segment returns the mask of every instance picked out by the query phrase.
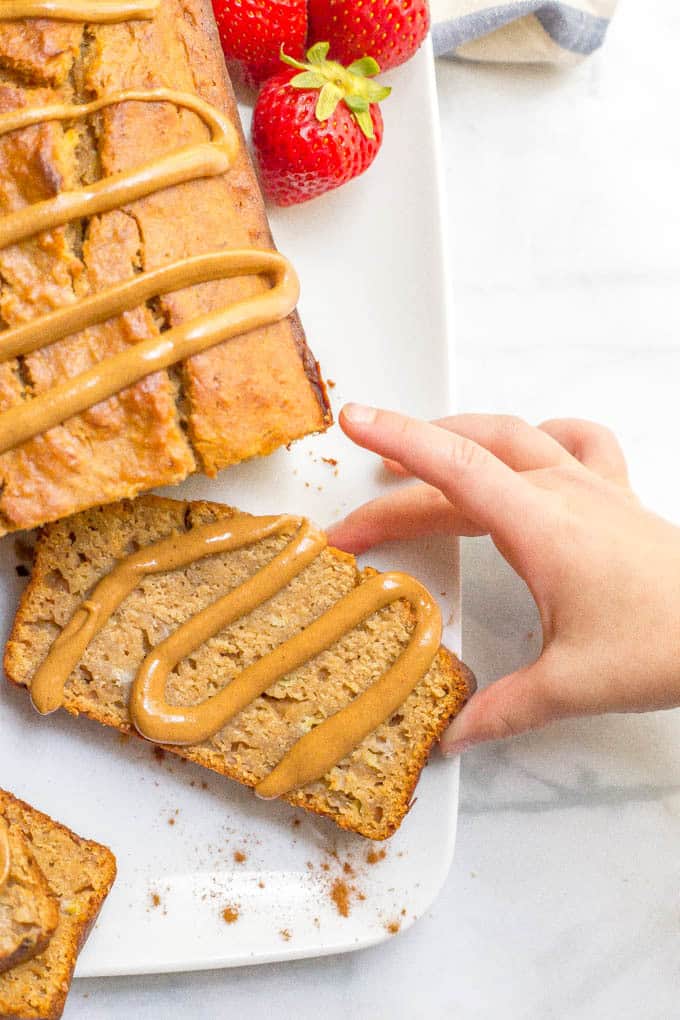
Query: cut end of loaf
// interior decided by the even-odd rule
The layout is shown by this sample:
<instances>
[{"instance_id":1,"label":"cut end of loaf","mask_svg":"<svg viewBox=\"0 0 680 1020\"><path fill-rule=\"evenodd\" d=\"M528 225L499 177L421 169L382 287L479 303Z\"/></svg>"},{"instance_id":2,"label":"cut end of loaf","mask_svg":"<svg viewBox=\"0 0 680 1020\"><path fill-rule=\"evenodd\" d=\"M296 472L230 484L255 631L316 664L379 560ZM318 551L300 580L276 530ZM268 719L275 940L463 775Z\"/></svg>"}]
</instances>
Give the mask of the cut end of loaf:
<instances>
[{"instance_id":1,"label":"cut end of loaf","mask_svg":"<svg viewBox=\"0 0 680 1020\"><path fill-rule=\"evenodd\" d=\"M210 740L188 747L166 747L168 751L252 787L268 774L300 737L350 702L384 673L408 643L414 622L409 603L399 602L380 610L322 654L275 683ZM37 544L32 577L21 602L5 656L6 676L27 688L58 633L94 585L125 555L160 538L237 512L220 504L146 497L85 512L44 528ZM378 841L392 835L409 809L415 785L434 742L468 698L475 683L469 670L442 647L428 672L398 710L321 779L286 795L292 804L331 818L338 826ZM127 733L132 729L128 708L129 688L147 652L185 620L252 575L287 543L288 536L274 536L244 549L207 558L172 573L145 578L95 638L66 685L64 707L74 715L83 715ZM226 684L251 663L311 623L374 571L359 572L353 556L328 547L276 596L216 636L178 666L167 683L167 699L177 704L197 704Z\"/></svg>"}]
</instances>

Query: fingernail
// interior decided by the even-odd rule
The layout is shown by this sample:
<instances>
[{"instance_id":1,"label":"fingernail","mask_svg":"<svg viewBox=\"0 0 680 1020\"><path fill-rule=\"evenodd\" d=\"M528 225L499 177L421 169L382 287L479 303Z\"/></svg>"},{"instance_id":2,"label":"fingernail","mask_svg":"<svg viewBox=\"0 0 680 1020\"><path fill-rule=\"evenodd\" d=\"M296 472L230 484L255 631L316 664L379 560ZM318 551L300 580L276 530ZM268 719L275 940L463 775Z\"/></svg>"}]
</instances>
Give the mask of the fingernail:
<instances>
[{"instance_id":1,"label":"fingernail","mask_svg":"<svg viewBox=\"0 0 680 1020\"><path fill-rule=\"evenodd\" d=\"M377 413L376 409L371 407L355 403L349 403L344 406L342 410L342 415L348 423L356 425L369 425L374 421Z\"/></svg>"},{"instance_id":2,"label":"fingernail","mask_svg":"<svg viewBox=\"0 0 680 1020\"><path fill-rule=\"evenodd\" d=\"M449 758L456 757L462 754L474 745L474 740L460 740L441 747L441 752L444 758Z\"/></svg>"}]
</instances>

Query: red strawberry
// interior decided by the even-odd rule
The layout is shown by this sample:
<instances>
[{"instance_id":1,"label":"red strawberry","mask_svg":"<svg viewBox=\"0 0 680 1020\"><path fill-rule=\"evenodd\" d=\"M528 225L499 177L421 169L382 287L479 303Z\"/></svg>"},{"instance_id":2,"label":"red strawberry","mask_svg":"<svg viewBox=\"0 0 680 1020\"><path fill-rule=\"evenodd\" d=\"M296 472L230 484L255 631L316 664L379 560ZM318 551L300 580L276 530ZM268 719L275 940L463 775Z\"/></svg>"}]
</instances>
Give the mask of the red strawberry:
<instances>
[{"instance_id":1,"label":"red strawberry","mask_svg":"<svg viewBox=\"0 0 680 1020\"><path fill-rule=\"evenodd\" d=\"M420 46L428 32L430 20L427 0L342 0L309 0L310 39L329 39L333 58L343 63L348 63L368 53L372 54L383 70L395 67L410 59Z\"/></svg>"},{"instance_id":2,"label":"red strawberry","mask_svg":"<svg viewBox=\"0 0 680 1020\"><path fill-rule=\"evenodd\" d=\"M295 57L303 57L307 32L307 16L305 0L213 0L213 7L220 34L223 51L227 60L241 63L245 81L253 87L280 71L280 50L283 45Z\"/></svg>"},{"instance_id":3,"label":"red strawberry","mask_svg":"<svg viewBox=\"0 0 680 1020\"><path fill-rule=\"evenodd\" d=\"M318 43L307 52L308 63L302 63L283 54L281 59L296 70L287 70L266 82L259 94L253 114L252 139L263 185L270 198L279 205L290 205L308 200L345 183L365 171L373 161L381 145L383 130L382 117L377 103L389 95L390 90L371 80L380 68L371 57L365 57L346 68L327 59L329 43Z\"/></svg>"}]
</instances>

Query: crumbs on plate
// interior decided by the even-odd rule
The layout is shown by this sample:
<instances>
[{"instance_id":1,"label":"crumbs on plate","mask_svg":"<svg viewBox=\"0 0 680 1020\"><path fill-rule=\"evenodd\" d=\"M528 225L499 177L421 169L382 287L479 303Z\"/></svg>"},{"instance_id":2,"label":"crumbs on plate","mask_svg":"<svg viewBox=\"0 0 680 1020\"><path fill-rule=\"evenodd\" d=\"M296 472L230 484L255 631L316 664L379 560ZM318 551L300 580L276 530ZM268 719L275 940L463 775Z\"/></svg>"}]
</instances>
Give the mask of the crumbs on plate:
<instances>
[{"instance_id":1,"label":"crumbs on plate","mask_svg":"<svg viewBox=\"0 0 680 1020\"><path fill-rule=\"evenodd\" d=\"M342 917L348 917L350 912L350 888L344 880L338 878L333 883L331 887L330 894L331 899L335 905L338 912Z\"/></svg>"},{"instance_id":2,"label":"crumbs on plate","mask_svg":"<svg viewBox=\"0 0 680 1020\"><path fill-rule=\"evenodd\" d=\"M221 916L226 924L233 924L238 920L240 913L238 906L233 904L229 904L223 908Z\"/></svg>"}]
</instances>

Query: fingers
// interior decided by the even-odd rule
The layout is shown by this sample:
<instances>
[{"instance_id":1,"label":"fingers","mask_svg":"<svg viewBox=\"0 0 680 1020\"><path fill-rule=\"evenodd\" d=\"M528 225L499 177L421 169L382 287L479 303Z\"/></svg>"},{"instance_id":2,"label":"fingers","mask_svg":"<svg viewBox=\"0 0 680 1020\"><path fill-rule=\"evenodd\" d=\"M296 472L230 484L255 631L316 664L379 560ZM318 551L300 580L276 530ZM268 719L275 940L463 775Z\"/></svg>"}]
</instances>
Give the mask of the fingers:
<instances>
[{"instance_id":1,"label":"fingers","mask_svg":"<svg viewBox=\"0 0 680 1020\"><path fill-rule=\"evenodd\" d=\"M589 421L578 419L554 419L542 423L538 428L558 442L583 465L604 478L626 486L629 484L627 466L624 454L615 435L606 427Z\"/></svg>"},{"instance_id":2,"label":"fingers","mask_svg":"<svg viewBox=\"0 0 680 1020\"><path fill-rule=\"evenodd\" d=\"M520 418L508 415L462 414L438 419L432 423L441 428L469 439L483 447L514 470L519 471L534 470L573 463L573 458L568 450L546 432L533 427ZM396 474L406 473L398 462L386 460L384 465Z\"/></svg>"},{"instance_id":3,"label":"fingers","mask_svg":"<svg viewBox=\"0 0 680 1020\"><path fill-rule=\"evenodd\" d=\"M329 530L328 534L330 543L344 550L357 554L383 542L434 534L480 535L480 529L459 513L449 500L436 489L428 485L420 484L404 488L376 499L359 508Z\"/></svg>"},{"instance_id":4,"label":"fingers","mask_svg":"<svg viewBox=\"0 0 680 1020\"><path fill-rule=\"evenodd\" d=\"M382 456L398 461L408 471L439 490L456 508L459 514L471 522L483 533L487 532L512 555L512 551L525 546L531 538L531 526L543 527L545 522L544 496L533 486L477 443L432 424L391 412L351 404L342 409L340 423L346 434L358 444Z\"/></svg>"},{"instance_id":5,"label":"fingers","mask_svg":"<svg viewBox=\"0 0 680 1020\"><path fill-rule=\"evenodd\" d=\"M465 437L484 447L515 471L537 470L572 462L572 458L566 449L548 434L537 429L518 417L509 415L461 414L440 419L435 423L440 427Z\"/></svg>"},{"instance_id":6,"label":"fingers","mask_svg":"<svg viewBox=\"0 0 680 1020\"><path fill-rule=\"evenodd\" d=\"M392 460L389 458L382 458L384 467L389 471L400 476L407 476L409 473L403 466L396 461Z\"/></svg>"},{"instance_id":7,"label":"fingers","mask_svg":"<svg viewBox=\"0 0 680 1020\"><path fill-rule=\"evenodd\" d=\"M616 436L606 427L590 421L578 419L552 419L535 428L515 416L498 415L464 414L436 420L433 424L468 438L482 446L516 471L529 471L573 463L574 459L602 477L628 485L628 476L625 457ZM399 462L385 458L385 467L397 474L408 473Z\"/></svg>"},{"instance_id":8,"label":"fingers","mask_svg":"<svg viewBox=\"0 0 680 1020\"><path fill-rule=\"evenodd\" d=\"M441 750L446 755L458 754L477 744L487 741L503 739L543 727L558 717L550 700L544 696L543 669L540 660L533 665L501 679L475 694L448 728L441 739Z\"/></svg>"}]
</instances>

